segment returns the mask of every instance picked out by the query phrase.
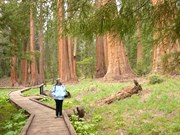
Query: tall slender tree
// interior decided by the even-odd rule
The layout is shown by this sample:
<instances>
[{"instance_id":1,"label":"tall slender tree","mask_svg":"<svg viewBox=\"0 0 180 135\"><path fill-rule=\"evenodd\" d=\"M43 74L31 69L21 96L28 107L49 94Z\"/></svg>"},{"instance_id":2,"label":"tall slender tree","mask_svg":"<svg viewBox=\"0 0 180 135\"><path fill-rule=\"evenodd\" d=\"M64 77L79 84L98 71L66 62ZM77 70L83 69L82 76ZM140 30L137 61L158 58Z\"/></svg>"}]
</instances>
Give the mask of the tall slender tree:
<instances>
[{"instance_id":1,"label":"tall slender tree","mask_svg":"<svg viewBox=\"0 0 180 135\"><path fill-rule=\"evenodd\" d=\"M68 69L67 66L68 66L67 63L67 56L66 58L67 46L66 41L64 35L63 28L62 24L63 26L64 14L64 4L63 0L57 0L57 16L58 22L57 26L58 30L58 71L59 76L62 80L63 81L67 81L68 79L68 75L66 70Z\"/></svg>"},{"instance_id":2,"label":"tall slender tree","mask_svg":"<svg viewBox=\"0 0 180 135\"><path fill-rule=\"evenodd\" d=\"M32 85L36 85L38 83L37 80L37 67L35 57L35 27L34 23L33 8L33 3L31 3L30 12L30 45L31 61L30 68L31 76L31 80L30 84ZM32 0L31 2L33 2Z\"/></svg>"},{"instance_id":3,"label":"tall slender tree","mask_svg":"<svg viewBox=\"0 0 180 135\"><path fill-rule=\"evenodd\" d=\"M15 50L16 46L16 39L12 39L13 46L12 47L11 63L11 80L12 86L18 86L19 85L17 80L16 67L16 62L17 58Z\"/></svg>"},{"instance_id":4,"label":"tall slender tree","mask_svg":"<svg viewBox=\"0 0 180 135\"><path fill-rule=\"evenodd\" d=\"M23 57L21 58L21 62L22 76L22 85L25 86L27 85L28 81L28 62L27 58L28 48L28 44L27 40L24 40L23 51Z\"/></svg>"},{"instance_id":5,"label":"tall slender tree","mask_svg":"<svg viewBox=\"0 0 180 135\"><path fill-rule=\"evenodd\" d=\"M40 0L40 16L39 14L40 19L39 22L40 20L39 24L40 24L39 28L40 26L39 35L39 44L40 52L39 65L39 69L40 83L43 83L44 81L44 54L43 39L43 8L42 10L43 6L43 2L44 1Z\"/></svg>"}]
</instances>

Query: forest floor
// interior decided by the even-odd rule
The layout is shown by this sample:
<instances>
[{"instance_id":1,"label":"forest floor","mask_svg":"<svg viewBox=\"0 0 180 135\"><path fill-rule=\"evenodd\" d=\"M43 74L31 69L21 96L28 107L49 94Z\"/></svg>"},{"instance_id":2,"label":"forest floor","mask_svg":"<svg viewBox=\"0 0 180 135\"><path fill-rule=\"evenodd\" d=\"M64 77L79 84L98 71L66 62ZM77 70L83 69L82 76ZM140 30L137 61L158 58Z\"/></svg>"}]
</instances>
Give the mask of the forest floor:
<instances>
[{"instance_id":1,"label":"forest floor","mask_svg":"<svg viewBox=\"0 0 180 135\"><path fill-rule=\"evenodd\" d=\"M72 97L64 100L63 107L64 109L68 108L72 108L76 106L83 106L86 112L85 117L85 121L81 122L73 122L77 133L84 133L86 130L90 133L108 135L115 135L123 133L124 135L131 134L173 134L175 135L180 133L179 119L180 115L180 83L179 85L180 77L164 77L163 82L155 84L149 84L149 78L138 78L138 81L141 85L143 90L142 90L141 94L135 94L131 97L116 101L110 104L101 104L99 107L98 103L107 98L126 89L134 87L133 79L129 82L115 82L117 83L110 82L106 82L98 80L81 80L78 84L68 85L65 84L66 88L71 94ZM44 97L41 101L46 104L50 106L54 107L55 105L53 98L49 97ZM33 89L22 94L27 95L36 95L40 93L37 89ZM47 85L43 90L50 90L54 87L51 85ZM78 126L82 128L77 128Z\"/></svg>"},{"instance_id":2,"label":"forest floor","mask_svg":"<svg viewBox=\"0 0 180 135\"><path fill-rule=\"evenodd\" d=\"M0 87L11 87L11 81L9 77L2 77L4 78L0 78Z\"/></svg>"}]
</instances>

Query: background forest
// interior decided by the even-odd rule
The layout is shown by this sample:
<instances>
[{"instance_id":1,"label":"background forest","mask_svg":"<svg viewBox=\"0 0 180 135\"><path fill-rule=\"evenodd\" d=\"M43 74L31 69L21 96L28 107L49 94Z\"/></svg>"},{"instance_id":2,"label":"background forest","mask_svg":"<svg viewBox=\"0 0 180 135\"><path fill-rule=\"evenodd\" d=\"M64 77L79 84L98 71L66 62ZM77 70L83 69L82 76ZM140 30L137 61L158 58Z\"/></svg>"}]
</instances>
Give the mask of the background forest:
<instances>
[{"instance_id":1,"label":"background forest","mask_svg":"<svg viewBox=\"0 0 180 135\"><path fill-rule=\"evenodd\" d=\"M104 77L105 80L117 80L126 79L137 76L142 76L151 73L156 73L179 74L180 64L180 11L180 5L178 0L107 0L38 0L34 1L20 0L0 0L0 78L5 77L11 77L12 86L27 85L35 85L59 77L64 81L76 81L80 78L99 78Z\"/></svg>"}]
</instances>

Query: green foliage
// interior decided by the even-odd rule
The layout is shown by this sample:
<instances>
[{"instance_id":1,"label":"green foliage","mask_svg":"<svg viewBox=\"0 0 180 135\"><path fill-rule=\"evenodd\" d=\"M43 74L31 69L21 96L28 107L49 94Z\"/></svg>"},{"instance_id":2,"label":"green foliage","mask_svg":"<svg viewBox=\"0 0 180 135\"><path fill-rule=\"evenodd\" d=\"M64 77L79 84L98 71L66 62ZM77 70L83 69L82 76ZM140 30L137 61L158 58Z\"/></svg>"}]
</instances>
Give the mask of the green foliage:
<instances>
[{"instance_id":1,"label":"green foliage","mask_svg":"<svg viewBox=\"0 0 180 135\"><path fill-rule=\"evenodd\" d=\"M25 91L21 94L23 94L23 96L27 96L36 95L36 96L40 95L40 89L38 88L32 88L32 89Z\"/></svg>"},{"instance_id":2,"label":"green foliage","mask_svg":"<svg viewBox=\"0 0 180 135\"><path fill-rule=\"evenodd\" d=\"M163 82L163 80L161 76L159 75L151 75L149 78L149 82L150 84L154 84Z\"/></svg>"},{"instance_id":3,"label":"green foliage","mask_svg":"<svg viewBox=\"0 0 180 135\"><path fill-rule=\"evenodd\" d=\"M165 54L162 59L162 61L163 67L162 65L163 69L163 72L166 73L175 74L179 74L180 72L180 61L179 63L180 59L180 52L172 52L174 53Z\"/></svg>"},{"instance_id":4,"label":"green foliage","mask_svg":"<svg viewBox=\"0 0 180 135\"><path fill-rule=\"evenodd\" d=\"M79 119L78 116L74 115L72 115L70 119L72 124L76 131L78 135L95 135L96 133L94 125L95 126L94 124L90 124L84 121L84 119Z\"/></svg>"},{"instance_id":5,"label":"green foliage","mask_svg":"<svg viewBox=\"0 0 180 135\"><path fill-rule=\"evenodd\" d=\"M95 64L96 60L95 62L95 43L93 39L89 39L79 38L79 43L78 41L79 46L77 48L77 53L78 51L77 58L77 73L78 77L83 78L93 78L95 73L95 66L96 68Z\"/></svg>"},{"instance_id":6,"label":"green foliage","mask_svg":"<svg viewBox=\"0 0 180 135\"><path fill-rule=\"evenodd\" d=\"M139 62L138 62L135 69L134 69L137 75L141 76L146 75L149 71L148 67L141 61Z\"/></svg>"},{"instance_id":7,"label":"green foliage","mask_svg":"<svg viewBox=\"0 0 180 135\"><path fill-rule=\"evenodd\" d=\"M25 125L27 117L28 116L24 115L24 111L22 110L18 110L13 116L12 115L10 120L6 120L4 124L3 129L5 134L10 135L12 134L17 135L21 132L21 128Z\"/></svg>"},{"instance_id":8,"label":"green foliage","mask_svg":"<svg viewBox=\"0 0 180 135\"><path fill-rule=\"evenodd\" d=\"M10 103L8 98L7 96L9 92L9 90L5 89L0 89L0 130L1 134L14 135L19 135L21 131L21 130L25 124L26 123L27 115L26 116L24 110L17 110L15 106Z\"/></svg>"},{"instance_id":9,"label":"green foliage","mask_svg":"<svg viewBox=\"0 0 180 135\"><path fill-rule=\"evenodd\" d=\"M69 99L65 99L63 105L64 108L68 107L74 107L79 105L84 107L86 111L85 118L81 121L79 121L77 116L72 116L72 122L75 126L79 134L92 134L115 135L120 133L118 132L122 132L125 134L178 134L180 130L179 129L179 124L180 102L179 98L180 92L179 78L173 79L163 77L164 82L154 85L143 83L143 90L142 95L134 95L128 98L123 99L112 103L108 105L104 104L100 106L96 103L100 102L100 100L108 97L117 92L119 92L125 87L135 85L132 83L107 83L95 80L85 79L87 80L82 80L77 84L70 85L66 85L66 87L71 93L72 97ZM55 106L53 98L45 103L49 105ZM91 91L91 86L95 86L95 90ZM142 82L146 82L143 79Z\"/></svg>"},{"instance_id":10,"label":"green foliage","mask_svg":"<svg viewBox=\"0 0 180 135\"><path fill-rule=\"evenodd\" d=\"M49 97L46 96L44 97L39 101L46 102L48 102L53 98Z\"/></svg>"}]
</instances>

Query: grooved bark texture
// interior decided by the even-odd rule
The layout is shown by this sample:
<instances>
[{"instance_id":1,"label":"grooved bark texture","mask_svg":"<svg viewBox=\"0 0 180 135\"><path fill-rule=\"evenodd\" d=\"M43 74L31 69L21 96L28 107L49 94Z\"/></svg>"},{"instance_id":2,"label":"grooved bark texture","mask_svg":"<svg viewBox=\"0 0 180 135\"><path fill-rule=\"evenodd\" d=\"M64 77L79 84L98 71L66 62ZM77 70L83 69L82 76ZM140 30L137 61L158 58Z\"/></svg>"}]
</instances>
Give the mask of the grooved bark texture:
<instances>
[{"instance_id":1,"label":"grooved bark texture","mask_svg":"<svg viewBox=\"0 0 180 135\"><path fill-rule=\"evenodd\" d=\"M36 85L38 83L37 80L37 73L36 69L37 67L35 59L35 30L34 21L32 8L31 6L30 13L30 46L31 60L30 71L31 69L31 80L30 84L32 85Z\"/></svg>"}]
</instances>

